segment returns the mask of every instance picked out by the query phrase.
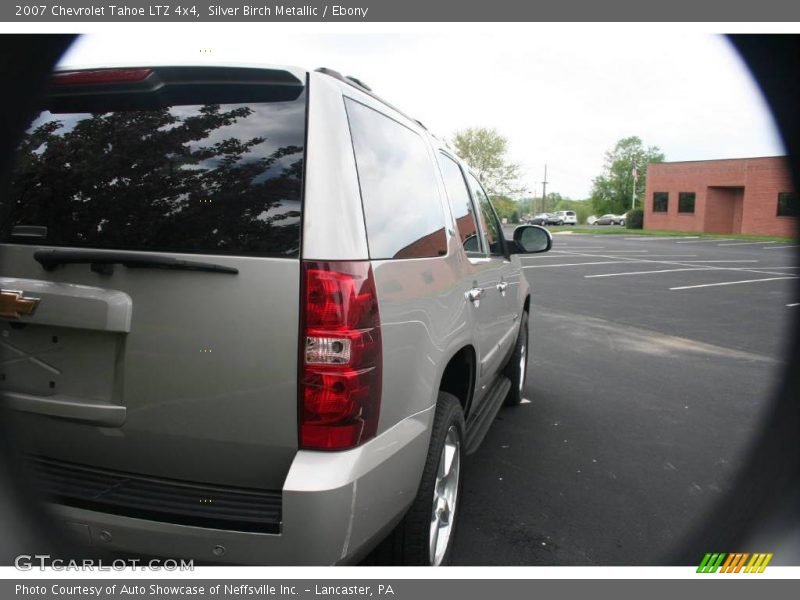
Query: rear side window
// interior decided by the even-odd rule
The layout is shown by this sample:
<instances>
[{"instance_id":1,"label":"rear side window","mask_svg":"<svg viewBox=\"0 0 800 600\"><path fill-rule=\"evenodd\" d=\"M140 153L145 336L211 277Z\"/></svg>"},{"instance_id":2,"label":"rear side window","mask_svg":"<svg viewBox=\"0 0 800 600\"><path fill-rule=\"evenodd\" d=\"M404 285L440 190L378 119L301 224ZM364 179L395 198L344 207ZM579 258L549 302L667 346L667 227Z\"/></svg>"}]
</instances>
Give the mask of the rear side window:
<instances>
[{"instance_id":1,"label":"rear side window","mask_svg":"<svg viewBox=\"0 0 800 600\"><path fill-rule=\"evenodd\" d=\"M353 100L345 99L362 197L370 257L376 259L433 257L445 255L447 251L444 212L436 185L434 165L423 140L417 133L386 116Z\"/></svg>"},{"instance_id":2,"label":"rear side window","mask_svg":"<svg viewBox=\"0 0 800 600\"><path fill-rule=\"evenodd\" d=\"M200 91L194 103L136 108L92 104L86 109L69 112L40 112L20 146L9 195L0 200L0 242L25 243L19 232L32 225L41 235L27 241L44 245L209 254L299 257L301 204L305 130L305 92L293 100L273 102L244 102L223 104L204 102Z\"/></svg>"},{"instance_id":3,"label":"rear side window","mask_svg":"<svg viewBox=\"0 0 800 600\"><path fill-rule=\"evenodd\" d=\"M477 223L469 193L460 167L451 158L439 153L439 161L446 191L451 204L460 239L466 252L481 252L479 235Z\"/></svg>"},{"instance_id":4,"label":"rear side window","mask_svg":"<svg viewBox=\"0 0 800 600\"><path fill-rule=\"evenodd\" d=\"M478 202L481 215L481 222L488 245L490 254L502 255L505 252L501 240L502 232L489 199L478 180L470 173L468 176L474 196Z\"/></svg>"}]
</instances>

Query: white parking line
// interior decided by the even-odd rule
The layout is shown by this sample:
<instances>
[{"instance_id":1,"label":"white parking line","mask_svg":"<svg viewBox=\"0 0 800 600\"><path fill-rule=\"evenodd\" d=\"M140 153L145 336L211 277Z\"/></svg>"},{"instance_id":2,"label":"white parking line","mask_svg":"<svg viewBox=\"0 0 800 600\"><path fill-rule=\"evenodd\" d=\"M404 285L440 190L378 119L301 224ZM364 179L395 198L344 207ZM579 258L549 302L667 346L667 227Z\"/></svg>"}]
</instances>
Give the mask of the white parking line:
<instances>
[{"instance_id":1,"label":"white parking line","mask_svg":"<svg viewBox=\"0 0 800 600\"><path fill-rule=\"evenodd\" d=\"M771 273L767 271L755 271L748 268L734 267L730 267L720 268L711 266L705 267L700 264L696 266L683 268L656 270L600 274L588 275L584 275L585 278L592 278L609 277L633 275L642 275L662 273L693 271L722 270L759 272L767 274L780 274L778 273ZM800 267L761 267L764 269L791 269ZM705 261L685 261L695 263L702 263ZM706 261L709 262L727 262L725 261ZM750 261L741 261L745 263ZM730 262L738 262L736 261L727 261Z\"/></svg>"},{"instance_id":2,"label":"white parking line","mask_svg":"<svg viewBox=\"0 0 800 600\"><path fill-rule=\"evenodd\" d=\"M646 250L613 250L609 249L611 250L606 250L606 253L615 254L628 254L632 253L639 254L650 253ZM573 248L562 250L556 250L554 249L549 252L553 253L561 253L565 254L570 253L578 253L584 249L575 247L577 248Z\"/></svg>"},{"instance_id":3,"label":"white parking line","mask_svg":"<svg viewBox=\"0 0 800 600\"><path fill-rule=\"evenodd\" d=\"M623 239L630 241L671 241L681 239L699 239L699 236L670 236L664 237L652 236L654 237L646 236L641 236L637 237L627 237Z\"/></svg>"},{"instance_id":4,"label":"white parking line","mask_svg":"<svg viewBox=\"0 0 800 600\"><path fill-rule=\"evenodd\" d=\"M762 241L760 242L741 242L721 244L718 244L719 247L738 246L745 245L768 244L773 244L777 242L773 241Z\"/></svg>"},{"instance_id":5,"label":"white parking line","mask_svg":"<svg viewBox=\"0 0 800 600\"><path fill-rule=\"evenodd\" d=\"M621 253L622 255L623 251L617 251L609 250L606 254L578 253L577 249L571 250L551 250L550 253L557 253L565 255L577 255L590 257L607 258L612 258ZM678 258L688 258L697 257L697 254L646 254L648 259L655 257ZM622 260L632 260L637 257L619 256L618 258ZM638 253L642 251L632 251ZM524 254L522 258L527 258Z\"/></svg>"},{"instance_id":6,"label":"white parking line","mask_svg":"<svg viewBox=\"0 0 800 600\"><path fill-rule=\"evenodd\" d=\"M565 257L565 251L552 250L546 253L528 255L526 254L518 255L521 260L530 260L555 259L559 259L563 260Z\"/></svg>"},{"instance_id":7,"label":"white parking line","mask_svg":"<svg viewBox=\"0 0 800 600\"><path fill-rule=\"evenodd\" d=\"M641 275L687 271L698 271L713 270L715 267L686 267L688 268L683 268L659 270L642 271L630 272L612 273L589 275L584 275L585 278L590 278L613 277L620 276Z\"/></svg>"},{"instance_id":8,"label":"white parking line","mask_svg":"<svg viewBox=\"0 0 800 600\"><path fill-rule=\"evenodd\" d=\"M561 260L559 261L568 260L572 260L572 256L558 251L551 251L545 254L522 255L518 258L525 264L525 261L544 261ZM595 258L590 254L586 254L586 258ZM608 257L604 256L599 256L599 258L617 258L615 257ZM582 260L584 255L580 254ZM622 257L619 258L621 261Z\"/></svg>"},{"instance_id":9,"label":"white parking line","mask_svg":"<svg viewBox=\"0 0 800 600\"><path fill-rule=\"evenodd\" d=\"M763 250L778 249L795 248L800 247L800 245L787 245L783 246L772 246L763 248Z\"/></svg>"},{"instance_id":10,"label":"white parking line","mask_svg":"<svg viewBox=\"0 0 800 600\"><path fill-rule=\"evenodd\" d=\"M678 241L675 243L681 244L702 243L721 242L730 241L734 241L736 238L721 239L716 238L712 239L700 239L693 241Z\"/></svg>"},{"instance_id":11,"label":"white parking line","mask_svg":"<svg viewBox=\"0 0 800 600\"><path fill-rule=\"evenodd\" d=\"M554 264L538 265L527 265L522 267L523 269L538 268L547 268L564 267L579 266L594 265L615 264L619 264L624 261L596 261L598 262L569 263ZM650 262L648 261L631 261L634 262ZM625 261L626 262L632 262L630 261Z\"/></svg>"},{"instance_id":12,"label":"white parking line","mask_svg":"<svg viewBox=\"0 0 800 600\"><path fill-rule=\"evenodd\" d=\"M671 265L680 267L687 266L696 266L686 262L679 261L649 260L654 255L648 255L648 259L636 259L629 257L625 257L609 255L604 255L562 251L562 255L567 256L584 256L590 258L615 258L620 261L637 262L645 262L655 264ZM749 272L761 274L769 274L782 275L782 273L778 273L753 269L748 269L742 268L736 270L745 270ZM731 268L721 267L713 267L713 269L724 271Z\"/></svg>"},{"instance_id":13,"label":"white parking line","mask_svg":"<svg viewBox=\"0 0 800 600\"><path fill-rule=\"evenodd\" d=\"M759 267L755 269L751 268L743 267L727 267L726 270L736 271L740 271L754 273L764 274L779 275L784 275L784 273L778 272L783 268L779 267L774 270L769 267Z\"/></svg>"},{"instance_id":14,"label":"white parking line","mask_svg":"<svg viewBox=\"0 0 800 600\"><path fill-rule=\"evenodd\" d=\"M792 303L785 305L788 307L795 307L800 306L800 302L796 303Z\"/></svg>"},{"instance_id":15,"label":"white parking line","mask_svg":"<svg viewBox=\"0 0 800 600\"><path fill-rule=\"evenodd\" d=\"M669 288L670 291L681 290L730 285L763 282L781 280L798 279L798 276L788 276L784 277L778 277L758 279L733 281L685 286L673 287Z\"/></svg>"},{"instance_id":16,"label":"white parking line","mask_svg":"<svg viewBox=\"0 0 800 600\"><path fill-rule=\"evenodd\" d=\"M782 273L777 273L772 270L756 270L744 267L725 267L705 266L698 264L699 265L682 268L628 272L622 272L588 275L584 275L584 278L600 278L621 276L642 275L679 272L696 271L718 271L722 270L731 271L744 271L754 273L777 275L782 275ZM773 269L777 270L799 268L799 267L763 267L763 269Z\"/></svg>"},{"instance_id":17,"label":"white parking line","mask_svg":"<svg viewBox=\"0 0 800 600\"><path fill-rule=\"evenodd\" d=\"M681 261L687 263L756 263L760 261L753 259L747 259L745 260L703 260L685 261Z\"/></svg>"}]
</instances>

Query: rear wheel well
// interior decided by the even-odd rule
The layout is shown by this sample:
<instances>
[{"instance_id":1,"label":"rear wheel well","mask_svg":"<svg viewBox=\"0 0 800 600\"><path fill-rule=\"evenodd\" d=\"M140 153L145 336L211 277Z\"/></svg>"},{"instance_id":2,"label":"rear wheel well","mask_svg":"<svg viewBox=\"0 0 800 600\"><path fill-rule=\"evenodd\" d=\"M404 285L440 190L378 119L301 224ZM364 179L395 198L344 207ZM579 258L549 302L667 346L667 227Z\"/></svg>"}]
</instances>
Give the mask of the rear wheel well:
<instances>
[{"instance_id":1,"label":"rear wheel well","mask_svg":"<svg viewBox=\"0 0 800 600\"><path fill-rule=\"evenodd\" d=\"M439 391L447 392L458 398L466 417L469 411L474 388L475 372L475 352L471 346L465 346L450 359L442 375Z\"/></svg>"},{"instance_id":2,"label":"rear wheel well","mask_svg":"<svg viewBox=\"0 0 800 600\"><path fill-rule=\"evenodd\" d=\"M528 294L525 299L523 308L523 312L530 314L530 297Z\"/></svg>"}]
</instances>

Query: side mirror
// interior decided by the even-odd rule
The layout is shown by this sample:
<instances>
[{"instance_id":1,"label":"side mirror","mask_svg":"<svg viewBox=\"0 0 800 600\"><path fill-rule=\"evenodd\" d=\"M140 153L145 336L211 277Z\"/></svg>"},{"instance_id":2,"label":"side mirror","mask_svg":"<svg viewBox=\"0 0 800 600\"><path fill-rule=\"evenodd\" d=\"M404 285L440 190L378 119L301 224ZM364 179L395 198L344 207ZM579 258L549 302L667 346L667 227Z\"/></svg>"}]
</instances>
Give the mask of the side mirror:
<instances>
[{"instance_id":1,"label":"side mirror","mask_svg":"<svg viewBox=\"0 0 800 600\"><path fill-rule=\"evenodd\" d=\"M515 229L513 235L513 240L516 247L517 251L512 253L522 254L525 253L540 253L549 251L552 246L552 236L546 228L536 225L522 225Z\"/></svg>"}]
</instances>

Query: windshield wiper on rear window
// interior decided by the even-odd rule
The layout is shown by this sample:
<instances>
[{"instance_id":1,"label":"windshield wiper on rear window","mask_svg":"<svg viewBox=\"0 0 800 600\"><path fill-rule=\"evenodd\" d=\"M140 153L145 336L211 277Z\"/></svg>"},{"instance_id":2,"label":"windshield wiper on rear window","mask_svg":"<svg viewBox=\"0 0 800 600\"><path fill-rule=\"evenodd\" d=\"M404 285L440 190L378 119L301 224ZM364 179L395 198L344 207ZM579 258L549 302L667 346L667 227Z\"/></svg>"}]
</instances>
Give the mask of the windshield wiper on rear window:
<instances>
[{"instance_id":1,"label":"windshield wiper on rear window","mask_svg":"<svg viewBox=\"0 0 800 600\"><path fill-rule=\"evenodd\" d=\"M34 253L33 258L41 264L44 269L50 271L60 265L71 264L90 264L93 271L104 274L113 274L113 265L120 264L130 268L157 268L238 274L238 269L218 264L183 260L167 256L146 255L124 252L113 252L89 250L39 250Z\"/></svg>"}]
</instances>

